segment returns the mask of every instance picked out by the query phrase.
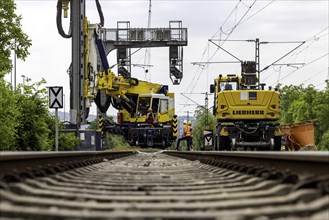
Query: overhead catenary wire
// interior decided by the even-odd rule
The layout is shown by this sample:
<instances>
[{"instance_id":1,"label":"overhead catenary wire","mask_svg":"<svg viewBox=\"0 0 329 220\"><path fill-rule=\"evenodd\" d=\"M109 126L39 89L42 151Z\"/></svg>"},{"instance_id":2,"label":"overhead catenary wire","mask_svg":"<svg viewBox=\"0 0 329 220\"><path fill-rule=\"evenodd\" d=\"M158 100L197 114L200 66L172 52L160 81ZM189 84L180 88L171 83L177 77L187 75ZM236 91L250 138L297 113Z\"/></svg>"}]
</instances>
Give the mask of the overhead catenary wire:
<instances>
[{"instance_id":1,"label":"overhead catenary wire","mask_svg":"<svg viewBox=\"0 0 329 220\"><path fill-rule=\"evenodd\" d=\"M293 53L291 53L291 56L282 64L286 64L287 62L291 62L290 60L293 56L297 56L296 57L304 51L306 50L307 51L309 47L309 46L318 41L322 38L328 35L328 33L322 34L324 35L318 36L318 35L327 30L329 27L326 27L316 34L306 40L305 41L305 45L306 47L302 49L298 48L300 50L297 50ZM304 62L305 63L306 58L306 54L305 53ZM269 78L270 75L263 79L266 80L268 78ZM266 73L265 71L263 74Z\"/></svg>"},{"instance_id":2,"label":"overhead catenary wire","mask_svg":"<svg viewBox=\"0 0 329 220\"><path fill-rule=\"evenodd\" d=\"M221 45L223 45L225 42L230 36L233 32L239 25L240 23L250 10L253 7L257 0L254 0L253 2L246 12L245 12L236 24L231 28L230 32L223 41L219 43ZM209 62L215 56L219 49L218 47L215 52L209 57L207 61ZM221 30L223 26L231 15L232 15L232 11L227 19L225 19L224 23L219 30ZM197 80L192 88L191 92L193 92L194 89L198 81L199 80ZM212 39L215 36L218 31L213 35ZM201 75L202 71L203 73L203 69L200 74ZM201 77L199 76L197 79L198 79ZM240 2L242 0L238 1ZM237 7L236 5L235 7ZM206 65L205 67L207 67ZM205 55L205 52L204 53Z\"/></svg>"},{"instance_id":3,"label":"overhead catenary wire","mask_svg":"<svg viewBox=\"0 0 329 220\"><path fill-rule=\"evenodd\" d=\"M193 92L204 70L208 68L208 64L207 64L202 67L199 66L196 71L192 81L190 83L188 87L186 88L185 92L186 92L191 88L190 92ZM223 41L220 41L220 45L223 45L225 42L242 22L253 6L254 6L257 1L258 0L254 0L247 10L240 18L236 24L232 27L226 37ZM227 18L226 18L221 26L216 32L213 36L212 38L215 37L219 31L221 36L223 33L223 27L228 20L232 15L237 8L241 1L242 0L240 0L236 5ZM215 52L209 57L209 55L208 54L207 61L207 62L211 61L218 51L219 49L218 47ZM203 53L202 58L202 60L205 56L207 50L209 50L209 43L208 41L207 46ZM255 12L258 13L262 10ZM266 7L262 8L265 9ZM196 80L194 83L195 78ZM198 78L197 76L198 73ZM187 99L186 102L187 104Z\"/></svg>"},{"instance_id":4,"label":"overhead catenary wire","mask_svg":"<svg viewBox=\"0 0 329 220\"><path fill-rule=\"evenodd\" d=\"M276 80L278 81L274 83L270 86L273 86L279 82L285 79L290 76L290 75L303 68L307 66L312 64L312 63L316 62L325 57L328 56L329 53L325 54L315 59L301 67L297 69L296 69L288 74L284 77L283 78Z\"/></svg>"},{"instance_id":5,"label":"overhead catenary wire","mask_svg":"<svg viewBox=\"0 0 329 220\"><path fill-rule=\"evenodd\" d=\"M295 50L294 51L294 52L289 55L291 56L287 58L282 64L283 65L289 63L287 62L292 62L291 58L293 57L297 57L295 59L304 51L308 51L309 47L316 42L318 42L324 37L328 35L328 32L323 34L327 29L328 31L329 26L326 27L311 37L304 41L305 42L302 46ZM264 82L265 81L275 72L271 72L268 76L264 78ZM288 74L292 74L298 70L302 68L300 67L295 67L298 68ZM274 85L275 84L283 79L280 80L280 76ZM306 55L305 53L304 62L305 64L306 62ZM263 76L265 72L262 72ZM309 62L306 66L310 64ZM273 70L276 72L277 72L275 69ZM281 74L281 70L280 68L280 72ZM288 65L291 66L293 65ZM304 45L304 49L303 47ZM311 62L313 62L312 60Z\"/></svg>"},{"instance_id":6,"label":"overhead catenary wire","mask_svg":"<svg viewBox=\"0 0 329 220\"><path fill-rule=\"evenodd\" d=\"M260 73L267 69L271 66L283 59L285 57L292 53L292 52L296 50L300 47L305 43L305 42L306 41L302 42L296 47L281 57L275 61L271 64L267 66L261 70L260 69ZM274 43L278 43L280 42L276 42ZM284 42L282 43L287 43L285 42ZM296 43L295 41L294 43Z\"/></svg>"},{"instance_id":7,"label":"overhead catenary wire","mask_svg":"<svg viewBox=\"0 0 329 220\"><path fill-rule=\"evenodd\" d=\"M147 68L145 67L150 67L151 55L151 50L150 48L146 48L145 50L144 59L144 68L143 66L145 76L145 80L151 81L151 75L149 69L151 68ZM152 8L152 2L153 1L149 0L148 17L148 23L147 28L149 29L151 28L151 24ZM149 76L147 79L147 75Z\"/></svg>"},{"instance_id":8,"label":"overhead catenary wire","mask_svg":"<svg viewBox=\"0 0 329 220\"><path fill-rule=\"evenodd\" d=\"M241 0L239 0L227 17L222 24L218 30L213 34L211 38L215 37L216 36L218 32L222 32L222 28L228 20L232 15L238 6L241 2ZM204 68L205 70L206 66L201 67L201 66L198 67L192 79L184 92L187 92L189 88L193 87L193 83L194 81L197 77L198 72L201 71L199 74L202 74ZM202 55L201 56L200 60L203 60L207 53L207 59L209 62L209 54L206 52L209 51L209 42L207 42L204 50ZM197 79L196 84L198 81Z\"/></svg>"},{"instance_id":9,"label":"overhead catenary wire","mask_svg":"<svg viewBox=\"0 0 329 220\"><path fill-rule=\"evenodd\" d=\"M216 34L213 34L211 38L214 38L220 31L222 34L223 30L222 29L223 27L232 15L237 8L238 6L241 2L241 0L239 0L236 5L235 5L233 9L229 14L220 27L215 33ZM191 87L193 86L193 83L196 78L198 71L201 71L200 75L206 67L205 65L204 67L200 68L197 69L194 76L192 80L186 89L185 92ZM206 52L209 51L209 42L207 42L205 49L203 52L202 57L201 55L201 60L203 60L205 56L207 53L207 60L209 61L209 54ZM197 81L196 84L198 81L197 79Z\"/></svg>"},{"instance_id":10,"label":"overhead catenary wire","mask_svg":"<svg viewBox=\"0 0 329 220\"><path fill-rule=\"evenodd\" d=\"M192 92L198 82L198 79L200 79L200 76L198 78L197 75L199 71L201 76L204 70L208 68L207 62L211 62L210 61L218 51L219 49L218 47L217 49L209 59L209 55L208 58L204 65L200 66L199 67L196 71L194 76L192 80L186 89L185 92L192 86L194 81L196 78L197 77L197 81L195 82L193 87L192 88ZM229 34L229 35L232 34L232 33L237 26L243 23L262 11L275 1L276 0L273 0L268 4L263 7L259 10L250 16L243 20L243 19L256 2L256 0L253 3L248 9L239 21L239 23L234 26ZM229 14L227 18L226 18L221 26L215 33L211 38L214 38L220 31L220 40L223 33L224 33L223 28L223 27L228 20L237 9L237 8L241 2L241 0L240 0ZM202 55L200 60L202 61L204 58L207 51L209 51L209 40ZM226 40L227 40L229 36L227 36ZM225 41L222 43L223 44Z\"/></svg>"},{"instance_id":11,"label":"overhead catenary wire","mask_svg":"<svg viewBox=\"0 0 329 220\"><path fill-rule=\"evenodd\" d=\"M327 68L323 69L320 71L312 75L307 79L302 82L303 83L305 83L310 80L314 77L319 75L319 74L323 73L327 70L328 72L329 68L329 67L325 67Z\"/></svg>"},{"instance_id":12,"label":"overhead catenary wire","mask_svg":"<svg viewBox=\"0 0 329 220\"><path fill-rule=\"evenodd\" d=\"M325 84L328 84L329 82L328 80L325 80L325 81L321 83L314 86L315 88L316 86L316 88Z\"/></svg>"}]
</instances>

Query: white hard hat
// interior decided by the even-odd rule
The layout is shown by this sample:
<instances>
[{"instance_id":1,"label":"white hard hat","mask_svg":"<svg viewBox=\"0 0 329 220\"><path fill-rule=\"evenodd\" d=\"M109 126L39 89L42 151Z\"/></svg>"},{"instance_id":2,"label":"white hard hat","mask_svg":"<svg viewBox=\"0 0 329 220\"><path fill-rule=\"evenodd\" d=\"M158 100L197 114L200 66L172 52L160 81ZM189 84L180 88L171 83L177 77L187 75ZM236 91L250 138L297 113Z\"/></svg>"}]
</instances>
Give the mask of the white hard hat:
<instances>
[{"instance_id":1,"label":"white hard hat","mask_svg":"<svg viewBox=\"0 0 329 220\"><path fill-rule=\"evenodd\" d=\"M187 120L184 120L183 123L186 124L187 124Z\"/></svg>"}]
</instances>

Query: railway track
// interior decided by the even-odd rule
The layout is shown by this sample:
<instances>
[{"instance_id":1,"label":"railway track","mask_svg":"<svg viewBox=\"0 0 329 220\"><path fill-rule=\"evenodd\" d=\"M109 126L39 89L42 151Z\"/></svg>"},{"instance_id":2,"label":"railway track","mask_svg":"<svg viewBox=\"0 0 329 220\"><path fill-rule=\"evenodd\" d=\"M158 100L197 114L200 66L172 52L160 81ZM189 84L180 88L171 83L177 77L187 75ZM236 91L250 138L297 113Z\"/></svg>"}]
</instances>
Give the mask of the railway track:
<instances>
[{"instance_id":1,"label":"railway track","mask_svg":"<svg viewBox=\"0 0 329 220\"><path fill-rule=\"evenodd\" d=\"M186 152L167 151L163 152L146 153L122 152L44 154L1 154L0 211L1 219L141 219L284 219L288 218L297 219L329 219L329 183L328 170L329 162L328 153L308 154L295 154L207 152Z\"/></svg>"}]
</instances>

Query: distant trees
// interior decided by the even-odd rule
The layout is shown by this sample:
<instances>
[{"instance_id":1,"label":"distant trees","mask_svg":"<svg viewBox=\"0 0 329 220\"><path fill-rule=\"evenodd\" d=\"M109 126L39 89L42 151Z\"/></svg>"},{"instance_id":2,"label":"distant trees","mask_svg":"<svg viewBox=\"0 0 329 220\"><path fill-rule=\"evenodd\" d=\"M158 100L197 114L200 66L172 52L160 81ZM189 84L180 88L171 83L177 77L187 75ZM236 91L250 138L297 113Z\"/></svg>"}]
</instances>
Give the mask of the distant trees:
<instances>
[{"instance_id":1,"label":"distant trees","mask_svg":"<svg viewBox=\"0 0 329 220\"><path fill-rule=\"evenodd\" d=\"M193 144L194 150L199 150L201 149L199 148L204 146L204 139L203 132L204 128L208 125L213 128L216 124L216 120L215 116L210 113L212 111L208 111L208 115L206 112L206 110L203 106L199 106L196 108L195 115L196 119L195 123L193 127Z\"/></svg>"},{"instance_id":2,"label":"distant trees","mask_svg":"<svg viewBox=\"0 0 329 220\"><path fill-rule=\"evenodd\" d=\"M306 120L317 119L315 130L315 142L318 148L322 150L329 150L329 82L327 82L326 90L321 91L317 90L312 84L307 87L291 85L282 87L279 84L278 88L280 92L281 96L281 124L305 121Z\"/></svg>"}]
</instances>

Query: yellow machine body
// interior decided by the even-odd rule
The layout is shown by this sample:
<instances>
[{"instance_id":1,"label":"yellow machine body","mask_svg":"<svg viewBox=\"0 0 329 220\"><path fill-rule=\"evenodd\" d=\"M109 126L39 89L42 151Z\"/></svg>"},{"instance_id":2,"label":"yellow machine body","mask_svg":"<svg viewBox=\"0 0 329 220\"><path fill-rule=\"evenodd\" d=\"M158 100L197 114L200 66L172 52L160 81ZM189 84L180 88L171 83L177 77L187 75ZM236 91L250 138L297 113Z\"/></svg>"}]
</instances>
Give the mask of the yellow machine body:
<instances>
[{"instance_id":1,"label":"yellow machine body","mask_svg":"<svg viewBox=\"0 0 329 220\"><path fill-rule=\"evenodd\" d=\"M280 148L281 143L280 139L282 134L278 124L276 122L280 116L280 97L278 92L273 90L266 90L260 89L259 85L247 82L248 78L244 78L233 74L225 76L219 75L215 80L214 85L211 85L211 92L215 93L214 106L213 112L217 119L218 124L214 130L214 140L215 149L220 150L233 150L241 147L247 149L276 150ZM254 74L250 74L255 82L257 79Z\"/></svg>"},{"instance_id":2,"label":"yellow machine body","mask_svg":"<svg viewBox=\"0 0 329 220\"><path fill-rule=\"evenodd\" d=\"M147 109L151 108L153 113L155 114L155 118L157 123L166 123L171 122L175 114L174 93L165 92L167 94L160 94L156 93L161 87L162 85L143 81L139 81L138 86L133 86L127 89L126 97L133 99L137 99L137 103L136 110L131 113L125 109L119 110L119 113L122 113L122 123L128 122L133 123L142 123L146 121Z\"/></svg>"},{"instance_id":3,"label":"yellow machine body","mask_svg":"<svg viewBox=\"0 0 329 220\"><path fill-rule=\"evenodd\" d=\"M216 116L218 121L250 120L278 120L280 116L279 111L279 93L275 91L269 90L242 90L238 87L241 81L241 77L236 77L232 76L228 77L227 76L223 77L218 77L216 80L216 85L218 85L216 88ZM232 85L232 90L225 90L225 85L229 84Z\"/></svg>"}]
</instances>

